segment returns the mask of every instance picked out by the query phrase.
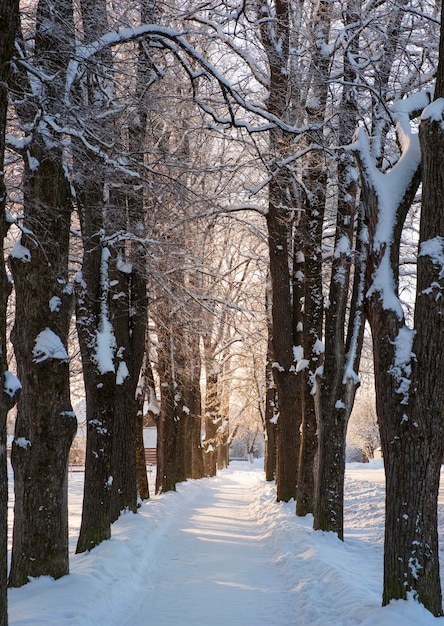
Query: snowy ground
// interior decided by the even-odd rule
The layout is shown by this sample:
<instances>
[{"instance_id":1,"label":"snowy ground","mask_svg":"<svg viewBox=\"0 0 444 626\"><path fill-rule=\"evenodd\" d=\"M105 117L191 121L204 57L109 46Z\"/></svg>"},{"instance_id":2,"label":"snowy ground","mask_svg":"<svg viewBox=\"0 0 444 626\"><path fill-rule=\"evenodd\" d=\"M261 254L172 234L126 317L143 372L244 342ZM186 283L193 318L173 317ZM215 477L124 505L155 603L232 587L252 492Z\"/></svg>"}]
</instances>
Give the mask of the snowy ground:
<instances>
[{"instance_id":1,"label":"snowy ground","mask_svg":"<svg viewBox=\"0 0 444 626\"><path fill-rule=\"evenodd\" d=\"M346 485L346 535L344 544L331 533L313 533L311 515L303 519L294 517L294 503L276 504L273 486L265 482L261 468L237 462L214 478L180 484L177 492L154 497L144 504L137 515L123 515L114 526L112 539L87 554L71 556L71 575L57 581L47 578L37 579L20 589L11 590L9 597L10 626L42 626L46 625L87 626L273 626L413 626L444 625L444 618L436 619L412 600L392 603L389 607L381 608L384 486L381 461L365 465L348 465ZM83 473L73 473L70 477L70 541L73 554L80 521ZM441 529L444 533L444 506L440 505ZM444 554L442 550L441 568L444 573Z\"/></svg>"}]
</instances>

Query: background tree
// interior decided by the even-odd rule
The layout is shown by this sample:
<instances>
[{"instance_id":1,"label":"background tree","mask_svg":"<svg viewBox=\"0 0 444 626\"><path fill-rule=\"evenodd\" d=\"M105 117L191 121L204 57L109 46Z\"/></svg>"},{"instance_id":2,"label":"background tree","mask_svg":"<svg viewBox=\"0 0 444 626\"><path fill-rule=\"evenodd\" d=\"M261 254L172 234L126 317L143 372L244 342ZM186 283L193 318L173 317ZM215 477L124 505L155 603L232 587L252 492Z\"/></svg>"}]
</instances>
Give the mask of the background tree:
<instances>
[{"instance_id":1,"label":"background tree","mask_svg":"<svg viewBox=\"0 0 444 626\"><path fill-rule=\"evenodd\" d=\"M7 504L8 500L7 457L7 433L6 429L7 413L15 402L19 387L14 381L8 367L7 350L7 305L11 287L3 261L0 266L0 388L2 392L0 402L0 626L6 626L8 622L7 609ZM19 2L4 0L0 3L0 241L4 244L10 224L6 207L7 203L7 193L5 181L5 137L7 120L8 94L8 81L14 48L14 42L19 22Z\"/></svg>"}]
</instances>

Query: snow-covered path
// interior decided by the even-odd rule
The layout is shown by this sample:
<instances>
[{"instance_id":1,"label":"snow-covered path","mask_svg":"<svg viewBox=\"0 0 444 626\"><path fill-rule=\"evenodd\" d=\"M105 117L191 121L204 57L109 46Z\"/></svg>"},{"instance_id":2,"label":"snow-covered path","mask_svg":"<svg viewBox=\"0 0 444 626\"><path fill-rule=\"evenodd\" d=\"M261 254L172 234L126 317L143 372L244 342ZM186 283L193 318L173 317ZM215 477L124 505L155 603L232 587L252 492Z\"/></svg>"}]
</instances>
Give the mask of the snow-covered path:
<instances>
[{"instance_id":1,"label":"snow-covered path","mask_svg":"<svg viewBox=\"0 0 444 626\"><path fill-rule=\"evenodd\" d=\"M216 477L178 484L177 491L155 496L142 505L137 515L123 514L113 526L112 536L89 553L74 555L81 517L83 474L69 474L70 575L55 581L45 576L9 593L9 626L261 626L439 626L444 626L444 618L435 618L412 598L381 608L384 522L384 495L382 462L348 466L345 493L345 542L332 533L313 532L313 517L296 518L294 501L276 504L274 484L265 482L259 461L257 467L244 463L235 463ZM444 506L439 506L441 571L444 572Z\"/></svg>"},{"instance_id":2,"label":"snow-covered path","mask_svg":"<svg viewBox=\"0 0 444 626\"><path fill-rule=\"evenodd\" d=\"M253 484L258 480L258 473L239 472L228 476L224 481L207 482L206 487L190 508L183 511L183 516L170 521L156 550L157 571L152 572L148 583L144 580L140 592L142 606L122 624L130 626L144 626L152 623L152 617L156 615L155 626L166 626L186 624L210 624L214 626L226 626L228 612L231 624L243 624L288 626L296 623L289 604L291 596L286 582L271 553L271 547L264 537L265 529L251 519L250 508L254 498Z\"/></svg>"}]
</instances>

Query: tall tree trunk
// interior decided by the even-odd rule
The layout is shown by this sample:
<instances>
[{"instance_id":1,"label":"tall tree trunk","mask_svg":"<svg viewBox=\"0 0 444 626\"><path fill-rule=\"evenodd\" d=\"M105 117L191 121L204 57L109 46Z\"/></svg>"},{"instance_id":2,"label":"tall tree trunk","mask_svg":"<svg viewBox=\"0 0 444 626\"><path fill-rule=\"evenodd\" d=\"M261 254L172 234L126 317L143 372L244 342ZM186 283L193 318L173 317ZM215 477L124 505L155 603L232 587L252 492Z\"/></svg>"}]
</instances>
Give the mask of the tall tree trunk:
<instances>
[{"instance_id":1,"label":"tall tree trunk","mask_svg":"<svg viewBox=\"0 0 444 626\"><path fill-rule=\"evenodd\" d=\"M267 321L267 350L265 370L265 405L263 410L264 420L264 434L265 438L264 465L265 477L267 481L271 481L275 480L276 474L276 422L278 417L277 412L277 400L272 366L273 362L272 337L271 303L272 301L271 287L268 280L265 294L266 306L265 306Z\"/></svg>"},{"instance_id":2,"label":"tall tree trunk","mask_svg":"<svg viewBox=\"0 0 444 626\"><path fill-rule=\"evenodd\" d=\"M443 207L444 181L442 166L444 155L444 134L442 123L444 116L443 82L438 81L435 97L439 99L422 114L419 134L422 158L422 196L414 332L403 326L394 338L395 357L389 368L399 403L395 415L384 421L381 435L385 460L387 497L384 563L384 584L383 603L388 604L392 599L405 598L409 592L414 592L420 602L436 616L443 615L439 565L439 553L437 523L437 502L441 467L444 450L444 422L443 418L444 390L440 374L444 366L441 292L444 287L443 274L443 253L444 211ZM444 72L444 17L442 17L438 77Z\"/></svg>"},{"instance_id":3,"label":"tall tree trunk","mask_svg":"<svg viewBox=\"0 0 444 626\"><path fill-rule=\"evenodd\" d=\"M76 430L76 421L70 401L69 380L69 360L67 348L72 299L68 276L69 233L72 206L70 185L66 177L63 152L59 141L42 122L34 131L25 162L23 179L24 218L21 242L15 246L10 256L10 266L14 278L16 294L16 315L12 337L16 354L18 374L23 388L18 410L12 456L14 470L15 496L13 548L9 582L11 586L23 585L32 577L47 575L58 578L68 573L67 470L69 449ZM56 114L55 104L61 97L67 63L74 46L72 3L64 1L55 13L48 2L42 0L38 3L35 61L45 73L57 77L42 89L47 90L45 104L49 113Z\"/></svg>"},{"instance_id":4,"label":"tall tree trunk","mask_svg":"<svg viewBox=\"0 0 444 626\"><path fill-rule=\"evenodd\" d=\"M298 382L294 372L293 333L293 306L291 290L290 259L289 243L293 216L292 195L290 191L294 182L292 172L278 163L290 151L291 137L276 127L270 131L270 153L275 166L270 167L269 199L268 210L266 217L267 223L272 303L271 313L272 321L273 369L279 414L277 423L276 442L277 459L276 476L277 501L287 501L296 496L297 475L300 443L300 429L301 416L298 404ZM270 74L268 106L269 112L285 120L289 114L288 101L290 86L289 59L290 9L289 3L280 0L274 3L274 13L266 3L258 5L261 37L266 51Z\"/></svg>"},{"instance_id":5,"label":"tall tree trunk","mask_svg":"<svg viewBox=\"0 0 444 626\"><path fill-rule=\"evenodd\" d=\"M112 475L111 522L115 521L122 510L137 511L136 438L136 423L137 411L136 392L144 355L147 312L145 252L144 247L135 241L119 242L117 238L112 247L113 261L112 282L114 295L110 302L110 310L116 341L116 380L112 453ZM143 224L143 206L139 197L140 191L134 190L135 196L130 195L127 200L119 194L115 196L118 202L113 208L113 229L119 231L133 233L139 223Z\"/></svg>"},{"instance_id":6,"label":"tall tree trunk","mask_svg":"<svg viewBox=\"0 0 444 626\"><path fill-rule=\"evenodd\" d=\"M195 479L204 477L203 453L202 442L202 404L200 384L201 368L201 362L199 342L199 334L191 329L185 333L187 344L187 355L185 367L183 387L183 397L184 405L189 412L187 425L188 433L187 439L189 443L189 449L187 452L188 461L186 467L186 476Z\"/></svg>"},{"instance_id":7,"label":"tall tree trunk","mask_svg":"<svg viewBox=\"0 0 444 626\"><path fill-rule=\"evenodd\" d=\"M7 304L11 289L3 259L0 265L0 438L0 626L7 626L8 620L7 589L7 514L8 492L7 459L7 434L6 427L7 413L17 400L17 395L20 388L18 384L12 385L9 379L7 352ZM7 87L11 61L13 54L15 37L19 22L19 0L1 0L0 5L0 239L3 247L11 221L7 219L6 206L7 192L4 177L5 153L5 138L8 104L8 91Z\"/></svg>"},{"instance_id":8,"label":"tall tree trunk","mask_svg":"<svg viewBox=\"0 0 444 626\"><path fill-rule=\"evenodd\" d=\"M338 533L339 538L343 539L343 519L346 437L347 426L358 384L358 370L364 330L363 295L365 272L364 244L361 220L359 227L356 212L356 182L353 173L354 163L351 155L344 154L338 164L338 203L334 253L332 263L328 308L325 315L325 353L318 421L318 452L314 528ZM339 144L344 145L351 143L356 123L356 91L354 85L357 79L355 69L350 63L350 53L357 55L359 50L358 39L352 29L352 25L360 23L360 0L349 0L344 18L347 29L347 39L344 43L344 83L339 124ZM358 231L355 255L356 262L351 303L349 302L350 274L355 231ZM346 331L347 306L351 307L347 340Z\"/></svg>"},{"instance_id":9,"label":"tall tree trunk","mask_svg":"<svg viewBox=\"0 0 444 626\"><path fill-rule=\"evenodd\" d=\"M400 238L406 215L412 203L421 178L419 146L413 134L401 137L402 156L381 185L368 146L361 133L358 138L359 150L358 156L362 176L364 204L369 232L369 253L367 269L366 302L367 315L372 330L377 410L386 475L386 521L385 528L383 605L394 599L406 599L411 592L435 615L443 615L440 583L437 535L437 499L440 470L444 450L442 410L444 391L436 376L444 365L442 352L439 347L442 340L440 293L443 286L442 237L444 222L441 197L444 187L441 165L444 152L444 134L441 127L444 112L443 99L439 100L422 114L420 137L423 160L423 203L421 217L414 330L406 325L397 294ZM390 177L396 179L396 197L384 192L393 182ZM397 128L398 133L406 133L407 125L404 118ZM417 96L413 101L412 109L418 105ZM442 38L439 50L444 51Z\"/></svg>"},{"instance_id":10,"label":"tall tree trunk","mask_svg":"<svg viewBox=\"0 0 444 626\"><path fill-rule=\"evenodd\" d=\"M110 515L112 441L114 418L114 393L115 389L114 350L112 345L105 342L113 339L109 334L108 289L108 266L109 250L102 244L99 224L95 224L95 217L100 222L101 211L98 206L80 206L82 233L85 248L82 266L82 274L76 285L76 305L77 328L82 359L82 366L86 397L87 442L85 468L85 479L81 526L76 550L78 553L90 550L111 536ZM102 339L109 358L105 360L98 355L99 343ZM92 202L91 190L85 189L85 196ZM80 204L83 199L79 196Z\"/></svg>"},{"instance_id":11,"label":"tall tree trunk","mask_svg":"<svg viewBox=\"0 0 444 626\"><path fill-rule=\"evenodd\" d=\"M110 261L112 254L105 236L107 225L107 204L105 190L107 174L104 164L98 155L84 147L82 141L74 142L74 184L76 191L83 246L82 269L76 284L76 308L77 326L85 385L87 430L85 474L81 527L76 549L78 553L90 550L111 536L112 457L116 377L116 340L110 317ZM102 104L110 86L106 71L111 67L112 61L109 49L96 54L96 66L89 66L72 97L77 99L76 106L83 114L92 132L105 142L108 129L102 115ZM80 5L85 41L89 42L108 31L106 3L102 0L93 3L81 0ZM91 169L95 175L91 178Z\"/></svg>"},{"instance_id":12,"label":"tall tree trunk","mask_svg":"<svg viewBox=\"0 0 444 626\"><path fill-rule=\"evenodd\" d=\"M158 419L157 442L157 460L156 493L162 493L168 491L175 491L178 480L178 417L175 396L175 387L174 368L172 352L172 332L169 321L169 311L167 311L163 323L157 323L157 329L158 345L157 349L158 359L158 371L160 382L161 395L160 404L160 411Z\"/></svg>"},{"instance_id":13,"label":"tall tree trunk","mask_svg":"<svg viewBox=\"0 0 444 626\"><path fill-rule=\"evenodd\" d=\"M136 403L137 407L136 424L136 473L138 496L142 501L149 498L149 487L146 466L145 450L143 434L144 432L144 409L146 398L149 400L150 388L148 382L149 373L147 369L151 367L149 361L149 343L147 339L149 333L146 333L145 350L139 383L136 393Z\"/></svg>"},{"instance_id":14,"label":"tall tree trunk","mask_svg":"<svg viewBox=\"0 0 444 626\"><path fill-rule=\"evenodd\" d=\"M204 452L205 476L210 477L216 475L216 462L217 434L219 426L221 422L220 411L220 403L218 385L219 376L217 371L211 371L209 362L207 359L206 397L205 395L205 429Z\"/></svg>"},{"instance_id":15,"label":"tall tree trunk","mask_svg":"<svg viewBox=\"0 0 444 626\"><path fill-rule=\"evenodd\" d=\"M309 134L309 140L317 147L309 153L303 163L304 170L303 179L305 190L303 209L306 215L303 221L304 245L304 294L303 341L305 369L304 404L301 433L301 445L299 465L296 510L297 516L312 513L314 509L314 464L317 447L317 413L319 413L319 372L324 359L323 332L322 252L322 237L326 204L327 182L327 165L325 152L319 148L325 146L323 125L326 117L326 107L330 78L331 57L329 51L329 38L332 15L332 3L320 0L313 15L312 37L314 44L311 58L310 75L311 85L308 98L305 105L308 124L320 129Z\"/></svg>"}]
</instances>

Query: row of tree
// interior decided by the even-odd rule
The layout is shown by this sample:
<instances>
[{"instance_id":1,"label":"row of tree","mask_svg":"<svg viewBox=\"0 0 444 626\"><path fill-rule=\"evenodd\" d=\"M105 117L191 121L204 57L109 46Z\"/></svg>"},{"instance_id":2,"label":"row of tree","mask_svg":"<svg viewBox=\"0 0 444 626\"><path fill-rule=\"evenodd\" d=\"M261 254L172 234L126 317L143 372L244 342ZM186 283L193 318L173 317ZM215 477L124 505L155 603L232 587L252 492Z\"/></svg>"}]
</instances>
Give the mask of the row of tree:
<instances>
[{"instance_id":1,"label":"row of tree","mask_svg":"<svg viewBox=\"0 0 444 626\"><path fill-rule=\"evenodd\" d=\"M111 9L104 0L7 2L1 1L1 179L2 238L20 233L8 259L14 283L14 326L11 336L18 380L8 370L6 311L11 286L2 263L0 369L3 378L0 511L6 520L6 414L18 399L12 458L15 486L14 536L9 584L16 587L41 574L60 577L68 572L67 513L67 458L77 422L70 401L69 336L73 307L82 363L87 419L84 507L77 551L87 551L111 535L111 524L123 510L136 511L138 493L148 496L141 449L141 421L145 399L159 395L157 491L173 489L179 480L213 474L226 464L230 413L247 410L247 394L228 382L232 371L248 373L266 433L266 475L276 479L277 500L296 499L296 514L314 513L314 528L334 531L342 539L346 431L356 392L365 319L372 329L377 410L387 477L387 497L383 603L414 593L436 616L441 614L436 515L440 465L443 456L440 333L442 262L441 94L444 51L437 49L440 13L435 3L332 1L294 3L282 0L212 3L115 3ZM412 319L399 296L404 226L423 182L416 295ZM2 536L1 589L6 608L6 536ZM201 371L205 371L205 417L201 419ZM16 207L12 200L16 176L21 176Z\"/></svg>"}]
</instances>

